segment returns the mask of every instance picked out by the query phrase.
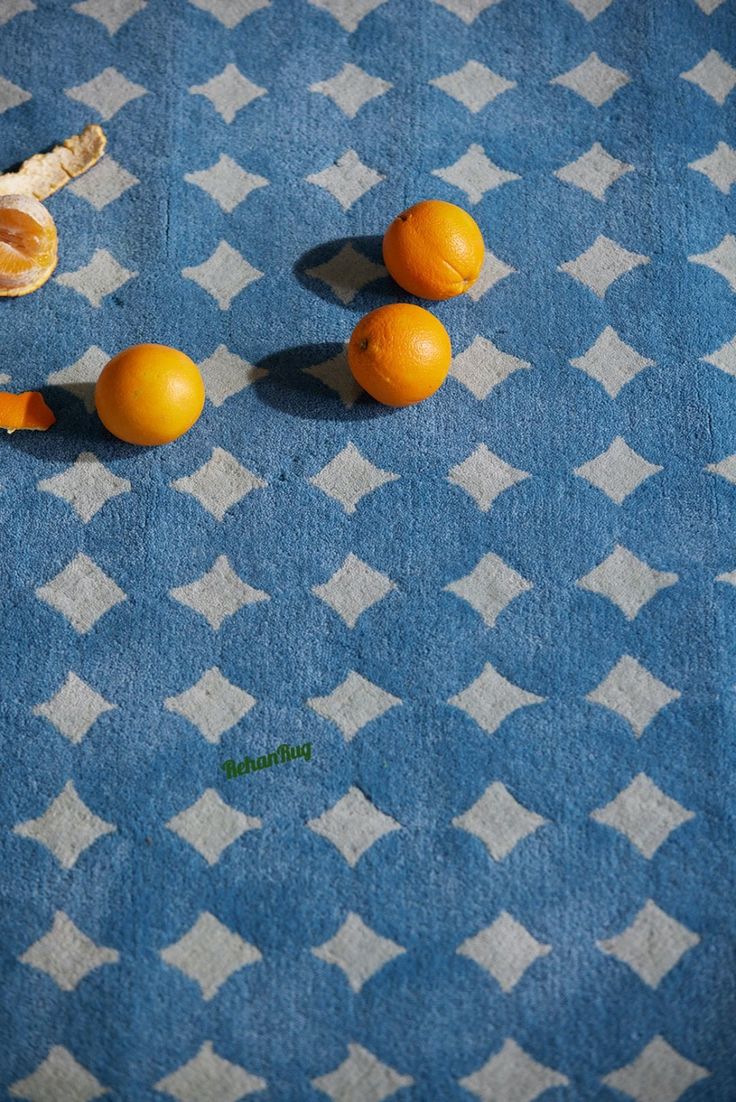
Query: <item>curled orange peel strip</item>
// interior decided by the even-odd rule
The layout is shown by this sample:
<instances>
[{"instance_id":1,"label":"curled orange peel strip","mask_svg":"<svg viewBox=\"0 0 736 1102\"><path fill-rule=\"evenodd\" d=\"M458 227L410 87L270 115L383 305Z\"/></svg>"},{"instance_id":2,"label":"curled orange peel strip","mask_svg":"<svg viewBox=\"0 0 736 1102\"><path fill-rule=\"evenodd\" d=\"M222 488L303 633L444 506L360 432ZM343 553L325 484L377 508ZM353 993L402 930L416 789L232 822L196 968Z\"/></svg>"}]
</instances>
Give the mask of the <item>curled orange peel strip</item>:
<instances>
[{"instance_id":1,"label":"curled orange peel strip","mask_svg":"<svg viewBox=\"0 0 736 1102\"><path fill-rule=\"evenodd\" d=\"M73 179L91 168L100 158L104 152L107 140L102 128L97 124L91 124L78 134L74 135L48 152L35 154L26 160L17 171L0 175L0 195L27 195L43 201Z\"/></svg>"}]
</instances>

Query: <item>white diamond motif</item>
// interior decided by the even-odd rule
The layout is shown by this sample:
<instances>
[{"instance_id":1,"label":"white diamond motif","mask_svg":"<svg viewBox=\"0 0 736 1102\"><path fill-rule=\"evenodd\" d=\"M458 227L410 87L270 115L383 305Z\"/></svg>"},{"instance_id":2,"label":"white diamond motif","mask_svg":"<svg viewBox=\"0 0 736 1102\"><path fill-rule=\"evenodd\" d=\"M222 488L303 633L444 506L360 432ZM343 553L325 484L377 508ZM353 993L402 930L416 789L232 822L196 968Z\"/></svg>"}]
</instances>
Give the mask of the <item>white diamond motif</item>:
<instances>
[{"instance_id":1,"label":"white diamond motif","mask_svg":"<svg viewBox=\"0 0 736 1102\"><path fill-rule=\"evenodd\" d=\"M576 258L559 265L557 270L566 273L590 289L599 299L603 299L607 290L619 278L637 267L650 262L650 257L629 251L609 238L599 235L591 246Z\"/></svg>"},{"instance_id":2,"label":"white diamond motif","mask_svg":"<svg viewBox=\"0 0 736 1102\"><path fill-rule=\"evenodd\" d=\"M65 869L72 869L81 854L99 838L118 829L115 825L105 821L93 813L78 796L74 784L70 779L41 816L14 825L13 832L23 837L32 839L45 846Z\"/></svg>"},{"instance_id":3,"label":"white diamond motif","mask_svg":"<svg viewBox=\"0 0 736 1102\"><path fill-rule=\"evenodd\" d=\"M706 15L710 15L722 5L726 0L695 0L698 6Z\"/></svg>"},{"instance_id":4,"label":"white diamond motif","mask_svg":"<svg viewBox=\"0 0 736 1102\"><path fill-rule=\"evenodd\" d=\"M344 796L332 807L316 818L309 820L306 825L310 830L331 842L338 850L349 865L353 868L366 851L387 834L400 828L400 824L390 816L381 812L356 786L351 786Z\"/></svg>"},{"instance_id":5,"label":"white diamond motif","mask_svg":"<svg viewBox=\"0 0 736 1102\"><path fill-rule=\"evenodd\" d=\"M664 1040L657 1034L632 1063L605 1076L602 1081L606 1085L631 1097L637 1102L676 1102L690 1087L710 1074L706 1069L685 1058Z\"/></svg>"},{"instance_id":6,"label":"white diamond motif","mask_svg":"<svg viewBox=\"0 0 736 1102\"><path fill-rule=\"evenodd\" d=\"M474 142L463 155L453 164L447 167L432 170L432 174L442 179L447 183L463 191L468 197L471 204L478 204L487 192L501 186L505 183L522 178L517 174L503 169L493 163L487 156L482 146Z\"/></svg>"},{"instance_id":7,"label":"white diamond motif","mask_svg":"<svg viewBox=\"0 0 736 1102\"><path fill-rule=\"evenodd\" d=\"M79 744L100 716L109 711L114 710L117 706L109 702L74 673L70 671L64 683L50 699L33 707L32 714L45 718L72 743Z\"/></svg>"},{"instance_id":8,"label":"white diamond motif","mask_svg":"<svg viewBox=\"0 0 736 1102\"><path fill-rule=\"evenodd\" d=\"M471 25L484 11L500 2L500 0L434 0L448 11L455 15L467 25Z\"/></svg>"},{"instance_id":9,"label":"white diamond motif","mask_svg":"<svg viewBox=\"0 0 736 1102\"><path fill-rule=\"evenodd\" d=\"M224 344L220 344L208 358L198 365L204 380L207 399L218 408L228 399L268 374L266 369L254 366L228 350Z\"/></svg>"},{"instance_id":10,"label":"white diamond motif","mask_svg":"<svg viewBox=\"0 0 736 1102\"><path fill-rule=\"evenodd\" d=\"M610 66L603 62L596 52L592 52L581 64L571 70L552 79L550 83L560 85L578 94L593 106L600 107L612 97L616 92L630 81L630 77L624 72Z\"/></svg>"},{"instance_id":11,"label":"white diamond motif","mask_svg":"<svg viewBox=\"0 0 736 1102\"><path fill-rule=\"evenodd\" d=\"M114 581L110 578L89 558L83 553L78 553L76 557L58 574L47 583L35 590L36 596L63 615L77 632L84 634L90 631L101 617L116 605L127 599L126 595Z\"/></svg>"},{"instance_id":12,"label":"white diamond motif","mask_svg":"<svg viewBox=\"0 0 736 1102\"><path fill-rule=\"evenodd\" d=\"M318 93L330 98L347 117L352 119L366 103L385 94L393 85L383 79L373 76L351 63L345 63L340 72L330 79L313 83L308 87L311 92Z\"/></svg>"},{"instance_id":13,"label":"white diamond motif","mask_svg":"<svg viewBox=\"0 0 736 1102\"><path fill-rule=\"evenodd\" d=\"M385 177L362 162L355 150L349 149L332 165L319 172L306 177L307 181L325 190L336 199L344 211L348 210L369 190L385 179Z\"/></svg>"},{"instance_id":14,"label":"white diamond motif","mask_svg":"<svg viewBox=\"0 0 736 1102\"><path fill-rule=\"evenodd\" d=\"M107 468L91 452L82 452L73 465L60 474L44 480L39 481L37 488L68 502L83 522L89 522L108 501L117 496L131 491L131 482L115 475Z\"/></svg>"},{"instance_id":15,"label":"white diamond motif","mask_svg":"<svg viewBox=\"0 0 736 1102\"><path fill-rule=\"evenodd\" d=\"M194 6L211 14L228 29L232 30L242 22L245 18L258 11L270 6L270 0L189 0Z\"/></svg>"},{"instance_id":16,"label":"white diamond motif","mask_svg":"<svg viewBox=\"0 0 736 1102\"><path fill-rule=\"evenodd\" d=\"M306 704L319 715L331 721L339 728L348 743L364 726L383 715L391 708L402 703L400 699L371 682L354 671L350 671L344 681L340 684L327 696L309 698Z\"/></svg>"},{"instance_id":17,"label":"white diamond motif","mask_svg":"<svg viewBox=\"0 0 736 1102\"><path fill-rule=\"evenodd\" d=\"M603 706L615 712L628 722L637 738L641 737L645 729L661 710L681 696L679 691L670 688L651 674L631 656L623 655L604 680L592 691L586 695L586 700Z\"/></svg>"},{"instance_id":18,"label":"white diamond motif","mask_svg":"<svg viewBox=\"0 0 736 1102\"><path fill-rule=\"evenodd\" d=\"M0 77L0 115L13 108L18 106L32 98L31 94L27 92L18 86L2 77Z\"/></svg>"},{"instance_id":19,"label":"white diamond motif","mask_svg":"<svg viewBox=\"0 0 736 1102\"><path fill-rule=\"evenodd\" d=\"M363 456L351 441L314 476L309 479L310 484L341 504L345 512L349 514L355 513L357 506L364 497L382 486L399 478L397 474L377 467Z\"/></svg>"},{"instance_id":20,"label":"white diamond motif","mask_svg":"<svg viewBox=\"0 0 736 1102\"><path fill-rule=\"evenodd\" d=\"M649 899L628 927L620 934L597 943L602 951L627 964L648 986L655 988L687 952L700 942L699 936L668 915Z\"/></svg>"},{"instance_id":21,"label":"white diamond motif","mask_svg":"<svg viewBox=\"0 0 736 1102\"><path fill-rule=\"evenodd\" d=\"M555 171L554 176L583 190L600 200L604 200L607 190L622 176L635 170L634 166L618 159L609 154L599 142L595 142L587 152L572 162Z\"/></svg>"},{"instance_id":22,"label":"white diamond motif","mask_svg":"<svg viewBox=\"0 0 736 1102\"><path fill-rule=\"evenodd\" d=\"M705 469L710 472L718 475L733 484L736 484L736 454L724 458L718 462L707 465Z\"/></svg>"},{"instance_id":23,"label":"white diamond motif","mask_svg":"<svg viewBox=\"0 0 736 1102\"><path fill-rule=\"evenodd\" d=\"M233 123L239 111L267 93L265 89L257 85L244 76L233 63L228 63L220 74L201 85L189 86L189 93L206 97L227 124Z\"/></svg>"},{"instance_id":24,"label":"white diamond motif","mask_svg":"<svg viewBox=\"0 0 736 1102\"><path fill-rule=\"evenodd\" d=\"M462 104L472 113L477 113L503 93L516 87L516 82L507 80L477 61L470 60L461 68L451 73L434 78L428 82L438 88Z\"/></svg>"},{"instance_id":25,"label":"white diamond motif","mask_svg":"<svg viewBox=\"0 0 736 1102\"><path fill-rule=\"evenodd\" d=\"M378 1060L370 1051L355 1043L347 1043L349 1055L343 1063L332 1072L311 1080L317 1088L325 1093L335 1102L344 1102L350 1098L362 1102L380 1102L404 1087L410 1086L414 1081L410 1076L402 1075L394 1069Z\"/></svg>"},{"instance_id":26,"label":"white diamond motif","mask_svg":"<svg viewBox=\"0 0 736 1102\"><path fill-rule=\"evenodd\" d=\"M179 1102L201 1102L209 1098L222 1102L238 1102L247 1095L265 1089L267 1082L222 1058L215 1052L211 1041L205 1041L196 1056L154 1085L155 1090L172 1096Z\"/></svg>"},{"instance_id":27,"label":"white diamond motif","mask_svg":"<svg viewBox=\"0 0 736 1102\"><path fill-rule=\"evenodd\" d=\"M136 99L148 94L147 90L141 85L130 81L113 67L108 67L88 82L66 90L66 96L96 110L104 121L108 121L126 105Z\"/></svg>"},{"instance_id":28,"label":"white diamond motif","mask_svg":"<svg viewBox=\"0 0 736 1102\"><path fill-rule=\"evenodd\" d=\"M72 991L87 974L105 964L113 964L119 962L119 954L116 950L98 945L83 933L63 911L56 910L53 923L49 932L29 947L19 959L23 963L47 973L63 991Z\"/></svg>"},{"instance_id":29,"label":"white diamond motif","mask_svg":"<svg viewBox=\"0 0 736 1102\"><path fill-rule=\"evenodd\" d=\"M77 178L69 184L69 191L88 202L99 211L117 199L132 187L141 182L108 155L87 172Z\"/></svg>"},{"instance_id":30,"label":"white diamond motif","mask_svg":"<svg viewBox=\"0 0 736 1102\"><path fill-rule=\"evenodd\" d=\"M308 0L313 6L331 15L346 32L351 33L356 30L363 19L381 5L386 0Z\"/></svg>"},{"instance_id":31,"label":"white diamond motif","mask_svg":"<svg viewBox=\"0 0 736 1102\"><path fill-rule=\"evenodd\" d=\"M218 521L222 521L227 511L252 491L267 486L266 482L245 468L229 453L223 449L215 447L209 460L190 476L175 480L170 484L172 488L180 492L190 494Z\"/></svg>"},{"instance_id":32,"label":"white diamond motif","mask_svg":"<svg viewBox=\"0 0 736 1102\"><path fill-rule=\"evenodd\" d=\"M466 349L453 358L449 374L464 386L479 400L486 399L493 389L517 371L532 368L530 363L502 351L487 338L477 335Z\"/></svg>"},{"instance_id":33,"label":"white diamond motif","mask_svg":"<svg viewBox=\"0 0 736 1102\"><path fill-rule=\"evenodd\" d=\"M609 7L613 0L569 0L573 7L589 22L593 21L596 18Z\"/></svg>"},{"instance_id":34,"label":"white diamond motif","mask_svg":"<svg viewBox=\"0 0 736 1102\"><path fill-rule=\"evenodd\" d=\"M462 710L488 734L493 734L507 717L517 710L530 705L543 702L545 698L527 691L512 683L498 673L490 663L486 662L480 675L463 690L449 699L448 703Z\"/></svg>"},{"instance_id":35,"label":"white diamond motif","mask_svg":"<svg viewBox=\"0 0 736 1102\"><path fill-rule=\"evenodd\" d=\"M381 600L392 590L397 588L395 583L384 574L374 569L350 552L341 566L326 583L312 587L311 592L331 607L342 619L349 628L355 627L358 619L365 611Z\"/></svg>"},{"instance_id":36,"label":"white diamond motif","mask_svg":"<svg viewBox=\"0 0 736 1102\"><path fill-rule=\"evenodd\" d=\"M64 273L56 277L56 282L72 289L87 299L93 307L99 308L104 298L118 290L131 279L137 276L138 272L130 270L119 264L115 257L105 249L96 249L88 264L73 272Z\"/></svg>"},{"instance_id":37,"label":"white diamond motif","mask_svg":"<svg viewBox=\"0 0 736 1102\"><path fill-rule=\"evenodd\" d=\"M31 0L5 0L4 6L0 12L0 27L19 14L36 10L36 4Z\"/></svg>"},{"instance_id":38,"label":"white diamond motif","mask_svg":"<svg viewBox=\"0 0 736 1102\"><path fill-rule=\"evenodd\" d=\"M267 186L269 182L265 177L247 172L235 161L222 152L218 161L207 169L184 174L184 179L207 193L227 213L231 213L254 190Z\"/></svg>"},{"instance_id":39,"label":"white diamond motif","mask_svg":"<svg viewBox=\"0 0 736 1102\"><path fill-rule=\"evenodd\" d=\"M218 630L225 620L247 605L268 600L270 595L244 582L233 569L226 555L220 555L209 570L194 582L171 589L169 593L171 597L202 615L214 630Z\"/></svg>"},{"instance_id":40,"label":"white diamond motif","mask_svg":"<svg viewBox=\"0 0 736 1102\"><path fill-rule=\"evenodd\" d=\"M321 945L311 950L316 957L330 964L338 966L345 974L353 992L359 993L366 981L393 959L405 952L402 947L390 939L377 934L363 922L359 915L351 911L335 935Z\"/></svg>"},{"instance_id":41,"label":"white diamond motif","mask_svg":"<svg viewBox=\"0 0 736 1102\"><path fill-rule=\"evenodd\" d=\"M146 7L146 0L80 0L80 2L72 4L73 10L79 13L93 18L106 27L110 35L114 35L127 21Z\"/></svg>"},{"instance_id":42,"label":"white diamond motif","mask_svg":"<svg viewBox=\"0 0 736 1102\"><path fill-rule=\"evenodd\" d=\"M244 814L223 801L215 789L207 788L196 802L170 819L165 825L191 846L212 866L218 862L224 851L247 831L262 827L261 819Z\"/></svg>"},{"instance_id":43,"label":"white diamond motif","mask_svg":"<svg viewBox=\"0 0 736 1102\"><path fill-rule=\"evenodd\" d=\"M583 356L573 359L569 362L601 384L611 398L616 398L622 388L646 367L653 366L654 362L642 356L634 349L620 338L611 326L606 326L594 343Z\"/></svg>"},{"instance_id":44,"label":"white diamond motif","mask_svg":"<svg viewBox=\"0 0 736 1102\"><path fill-rule=\"evenodd\" d=\"M336 356L320 364L303 369L304 373L316 378L326 386L337 393L345 408L350 409L364 392L355 379L348 366L346 352L343 350Z\"/></svg>"},{"instance_id":45,"label":"white diamond motif","mask_svg":"<svg viewBox=\"0 0 736 1102\"><path fill-rule=\"evenodd\" d=\"M54 1045L50 1049L46 1057L32 1074L12 1084L8 1089L11 1096L35 1102L55 1102L62 1099L66 1102L89 1102L108 1092L108 1088L103 1086L93 1075L77 1062L69 1051L62 1046Z\"/></svg>"},{"instance_id":46,"label":"white diamond motif","mask_svg":"<svg viewBox=\"0 0 736 1102\"><path fill-rule=\"evenodd\" d=\"M466 292L472 301L476 302L498 283L510 275L515 273L516 269L506 263L495 255L486 246L482 267L477 279Z\"/></svg>"},{"instance_id":47,"label":"white diamond motif","mask_svg":"<svg viewBox=\"0 0 736 1102\"><path fill-rule=\"evenodd\" d=\"M679 75L685 80L696 85L719 105L723 105L736 84L736 69L723 59L716 50L711 49L692 69Z\"/></svg>"},{"instance_id":48,"label":"white diamond motif","mask_svg":"<svg viewBox=\"0 0 736 1102\"><path fill-rule=\"evenodd\" d=\"M736 150L731 147L721 140L714 150L708 155L689 163L689 168L705 175L716 188L724 194L729 194L732 186L736 183Z\"/></svg>"},{"instance_id":49,"label":"white diamond motif","mask_svg":"<svg viewBox=\"0 0 736 1102\"><path fill-rule=\"evenodd\" d=\"M575 469L574 473L605 493L612 501L619 505L648 478L662 471L663 467L649 462L628 446L622 437L616 437L606 451Z\"/></svg>"},{"instance_id":50,"label":"white diamond motif","mask_svg":"<svg viewBox=\"0 0 736 1102\"><path fill-rule=\"evenodd\" d=\"M228 681L216 666L206 671L193 686L176 696L169 697L164 700L164 707L168 710L182 716L198 729L204 738L210 743L217 744L223 734L237 724L255 706L256 700L250 694Z\"/></svg>"},{"instance_id":51,"label":"white diamond motif","mask_svg":"<svg viewBox=\"0 0 736 1102\"><path fill-rule=\"evenodd\" d=\"M482 841L493 860L500 862L510 854L518 843L546 824L547 820L520 804L501 782L493 782L474 805L461 815L452 819L452 825L474 835Z\"/></svg>"},{"instance_id":52,"label":"white diamond motif","mask_svg":"<svg viewBox=\"0 0 736 1102\"><path fill-rule=\"evenodd\" d=\"M485 1102L531 1102L549 1089L568 1085L569 1081L565 1076L538 1062L526 1053L513 1039L508 1038L502 1048L477 1071L459 1080L459 1084Z\"/></svg>"},{"instance_id":53,"label":"white diamond motif","mask_svg":"<svg viewBox=\"0 0 736 1102\"><path fill-rule=\"evenodd\" d=\"M726 234L718 245L708 252L689 256L690 262L706 266L714 271L725 279L732 291L736 292L736 237L731 234Z\"/></svg>"},{"instance_id":54,"label":"white diamond motif","mask_svg":"<svg viewBox=\"0 0 736 1102\"><path fill-rule=\"evenodd\" d=\"M472 497L481 511L487 512L497 497L517 483L529 477L529 473L516 469L490 451L485 444L480 444L465 461L450 468L448 475L448 481L461 488Z\"/></svg>"},{"instance_id":55,"label":"white diamond motif","mask_svg":"<svg viewBox=\"0 0 736 1102\"><path fill-rule=\"evenodd\" d=\"M332 257L326 262L306 270L305 274L326 284L341 302L348 306L364 287L377 279L388 275L384 266L375 263L360 253L348 242Z\"/></svg>"},{"instance_id":56,"label":"white diamond motif","mask_svg":"<svg viewBox=\"0 0 736 1102\"><path fill-rule=\"evenodd\" d=\"M492 628L501 612L517 597L533 588L532 584L511 568L499 557L492 553L486 553L469 574L445 586L445 590L453 593L465 601L480 615L487 626Z\"/></svg>"},{"instance_id":57,"label":"white diamond motif","mask_svg":"<svg viewBox=\"0 0 736 1102\"><path fill-rule=\"evenodd\" d=\"M627 620L632 621L644 606L662 589L678 582L678 574L653 569L624 547L617 544L607 558L576 583L582 588L606 597L622 611Z\"/></svg>"},{"instance_id":58,"label":"white diamond motif","mask_svg":"<svg viewBox=\"0 0 736 1102\"><path fill-rule=\"evenodd\" d=\"M95 408L94 390L97 379L102 369L110 358L104 351L97 346L93 345L73 364L49 375L47 381L51 385L59 386L83 401L88 412L93 412Z\"/></svg>"},{"instance_id":59,"label":"white diamond motif","mask_svg":"<svg viewBox=\"0 0 736 1102\"><path fill-rule=\"evenodd\" d=\"M511 992L533 962L551 951L551 946L540 942L520 923L504 910L491 925L463 941L456 952L467 957L486 970L494 977L505 993Z\"/></svg>"},{"instance_id":60,"label":"white diamond motif","mask_svg":"<svg viewBox=\"0 0 736 1102\"><path fill-rule=\"evenodd\" d=\"M220 922L214 915L206 911L201 913L192 928L178 941L160 951L161 958L168 964L176 968L199 985L204 1000L209 1001L215 996L222 985L237 971L262 959L260 951Z\"/></svg>"},{"instance_id":61,"label":"white diamond motif","mask_svg":"<svg viewBox=\"0 0 736 1102\"><path fill-rule=\"evenodd\" d=\"M248 285L262 277L264 273L253 266L235 249L222 239L212 255L199 265L182 269L182 276L195 282L214 298L221 310L228 310L234 298L244 290Z\"/></svg>"},{"instance_id":62,"label":"white diamond motif","mask_svg":"<svg viewBox=\"0 0 736 1102\"><path fill-rule=\"evenodd\" d=\"M615 829L625 837L649 860L675 829L694 818L694 814L662 791L643 773L639 773L610 803L592 812L590 817L595 821Z\"/></svg>"},{"instance_id":63,"label":"white diamond motif","mask_svg":"<svg viewBox=\"0 0 736 1102\"><path fill-rule=\"evenodd\" d=\"M701 357L704 361L709 363L730 375L736 376L736 335L731 340L726 342L719 348L707 356Z\"/></svg>"}]
</instances>

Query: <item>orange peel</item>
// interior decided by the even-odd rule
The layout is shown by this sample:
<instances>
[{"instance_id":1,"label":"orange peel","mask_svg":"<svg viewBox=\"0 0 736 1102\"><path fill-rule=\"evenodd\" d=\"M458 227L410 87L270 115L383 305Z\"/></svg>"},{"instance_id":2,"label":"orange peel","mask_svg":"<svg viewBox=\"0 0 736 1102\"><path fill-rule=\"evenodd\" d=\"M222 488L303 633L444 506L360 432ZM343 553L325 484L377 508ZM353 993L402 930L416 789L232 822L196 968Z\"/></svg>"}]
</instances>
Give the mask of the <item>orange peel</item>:
<instances>
[{"instance_id":1,"label":"orange peel","mask_svg":"<svg viewBox=\"0 0 736 1102\"><path fill-rule=\"evenodd\" d=\"M0 175L0 195L28 195L42 202L70 181L91 168L103 155L107 140L102 128L97 124L91 124L78 134L72 136L49 151L33 155L24 162L18 170Z\"/></svg>"},{"instance_id":2,"label":"orange peel","mask_svg":"<svg viewBox=\"0 0 736 1102\"><path fill-rule=\"evenodd\" d=\"M27 391L19 394L0 392L0 429L5 429L9 434L19 429L44 431L51 427L56 421L55 415L47 405L41 393L37 391Z\"/></svg>"}]
</instances>

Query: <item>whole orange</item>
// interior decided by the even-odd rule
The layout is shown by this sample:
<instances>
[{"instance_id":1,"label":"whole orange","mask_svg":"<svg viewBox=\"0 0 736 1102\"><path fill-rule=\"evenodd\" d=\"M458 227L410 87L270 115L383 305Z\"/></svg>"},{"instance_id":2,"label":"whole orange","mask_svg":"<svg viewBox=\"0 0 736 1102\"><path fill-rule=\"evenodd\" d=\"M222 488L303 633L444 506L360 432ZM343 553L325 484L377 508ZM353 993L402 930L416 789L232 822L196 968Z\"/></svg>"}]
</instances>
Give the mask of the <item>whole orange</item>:
<instances>
[{"instance_id":1,"label":"whole orange","mask_svg":"<svg viewBox=\"0 0 736 1102\"><path fill-rule=\"evenodd\" d=\"M204 383L196 364L181 351L159 344L145 343L132 346L116 355L106 364L97 381L95 391L95 403L100 420L111 433L126 442L138 445L161 445L176 439L188 431L201 414L205 399Z\"/></svg>"},{"instance_id":2,"label":"whole orange","mask_svg":"<svg viewBox=\"0 0 736 1102\"><path fill-rule=\"evenodd\" d=\"M442 385L448 373L452 357L451 342L446 329L433 314L419 306L401 303L382 306L364 316L354 328L347 349L348 364L355 379L373 398L386 405L401 407L416 403L430 396Z\"/></svg>"},{"instance_id":3,"label":"whole orange","mask_svg":"<svg viewBox=\"0 0 736 1102\"><path fill-rule=\"evenodd\" d=\"M482 234L475 220L463 209L454 204L439 200L423 200L400 213L389 226L383 238L383 258L390 275L403 289L416 296L434 300L448 299L466 291L477 279L483 263L485 249Z\"/></svg>"}]
</instances>

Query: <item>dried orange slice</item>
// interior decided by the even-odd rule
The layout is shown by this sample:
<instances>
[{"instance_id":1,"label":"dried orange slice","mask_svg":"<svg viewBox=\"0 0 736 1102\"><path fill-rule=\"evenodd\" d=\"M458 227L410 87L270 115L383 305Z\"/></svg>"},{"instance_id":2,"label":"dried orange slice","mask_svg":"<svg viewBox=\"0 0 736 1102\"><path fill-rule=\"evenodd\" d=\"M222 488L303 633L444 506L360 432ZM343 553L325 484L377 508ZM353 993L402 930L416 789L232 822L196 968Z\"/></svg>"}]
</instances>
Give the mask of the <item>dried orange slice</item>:
<instances>
[{"instance_id":1,"label":"dried orange slice","mask_svg":"<svg viewBox=\"0 0 736 1102\"><path fill-rule=\"evenodd\" d=\"M57 264L57 235L56 226L52 216L39 200L29 195L0 195L0 296L19 296L32 292L44 284L52 274Z\"/></svg>"},{"instance_id":2,"label":"dried orange slice","mask_svg":"<svg viewBox=\"0 0 736 1102\"><path fill-rule=\"evenodd\" d=\"M0 392L0 429L5 429L9 432L13 432L18 429L28 429L45 431L55 423L56 419L54 414L44 400L40 392L33 391L16 394Z\"/></svg>"}]
</instances>

